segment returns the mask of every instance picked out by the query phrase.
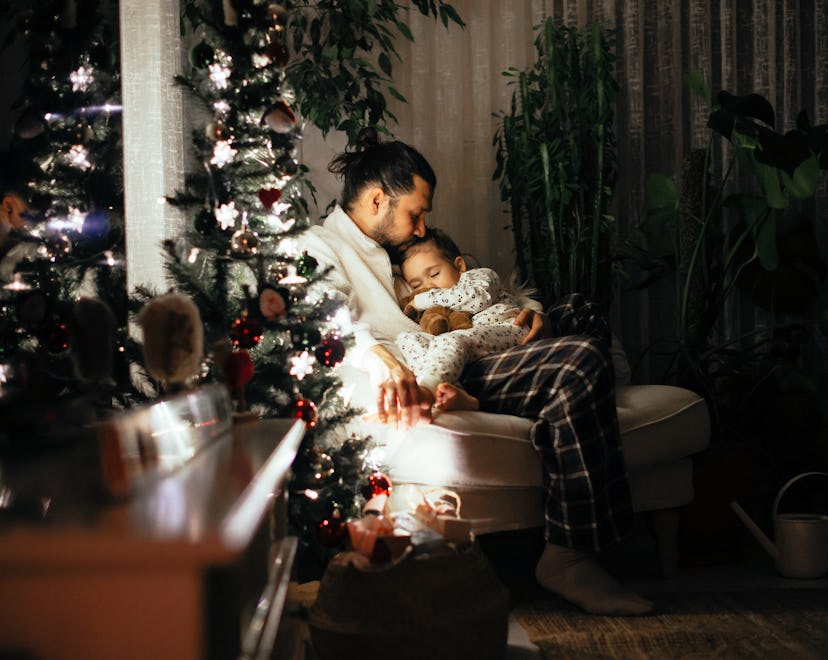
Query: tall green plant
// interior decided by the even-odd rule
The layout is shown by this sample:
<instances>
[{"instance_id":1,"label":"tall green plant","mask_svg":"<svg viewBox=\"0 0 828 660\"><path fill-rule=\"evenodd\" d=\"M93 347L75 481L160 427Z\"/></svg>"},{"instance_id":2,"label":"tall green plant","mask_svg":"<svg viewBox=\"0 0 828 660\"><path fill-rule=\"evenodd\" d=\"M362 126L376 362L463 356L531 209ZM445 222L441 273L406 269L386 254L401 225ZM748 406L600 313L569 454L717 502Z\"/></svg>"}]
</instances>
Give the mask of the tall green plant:
<instances>
[{"instance_id":1,"label":"tall green plant","mask_svg":"<svg viewBox=\"0 0 828 660\"><path fill-rule=\"evenodd\" d=\"M677 336L684 351L708 351L726 303L737 289L743 291L748 301L772 313L805 316L812 312L826 274L826 266L817 249L814 236L814 220L806 214L802 203L815 195L820 182L820 170L828 169L828 126L812 126L804 110L798 115L796 128L782 135L774 130L776 119L772 105L758 94L736 96L722 90L707 119L710 132L707 148L689 154L678 184L665 174L651 174L647 180L645 199L649 232L674 237L677 278ZM721 137L730 142L720 176L715 176L710 162L721 147ZM689 83L710 97L700 80L691 75ZM672 228L668 233L652 231L660 226ZM741 174L742 184L737 188L736 174Z\"/></svg>"},{"instance_id":2,"label":"tall green plant","mask_svg":"<svg viewBox=\"0 0 828 660\"><path fill-rule=\"evenodd\" d=\"M771 104L759 94L736 96L722 90L714 101L698 75L690 75L688 84L706 96L710 104L708 145L687 155L679 178L656 173L648 176L645 195L647 220L642 227L650 240L649 253L661 274L676 274L676 333L669 376L679 384L694 388L708 400L716 439L759 439L778 466L816 451L806 443L816 442L828 414L824 396L828 375L813 348L820 340L820 313L825 334L825 285L828 269L817 242L815 226L827 219L809 213L828 164L828 125L812 126L805 111L798 114L795 128L785 133L776 132L777 117ZM746 332L730 326L725 310L736 301L742 310L761 309L764 321ZM721 166L714 162L721 153ZM800 448L793 449L791 437Z\"/></svg>"},{"instance_id":3,"label":"tall green plant","mask_svg":"<svg viewBox=\"0 0 828 660\"><path fill-rule=\"evenodd\" d=\"M518 274L538 291L544 305L561 295L578 290L608 308L611 298L609 242L610 206L617 165L613 127L613 106L618 87L614 78L613 33L595 23L583 30L558 24L550 18L536 28L537 61L529 70L508 69L504 73L515 87L509 112L499 113L500 124L494 138L497 166L493 178L500 180L501 198L510 203Z\"/></svg>"}]
</instances>

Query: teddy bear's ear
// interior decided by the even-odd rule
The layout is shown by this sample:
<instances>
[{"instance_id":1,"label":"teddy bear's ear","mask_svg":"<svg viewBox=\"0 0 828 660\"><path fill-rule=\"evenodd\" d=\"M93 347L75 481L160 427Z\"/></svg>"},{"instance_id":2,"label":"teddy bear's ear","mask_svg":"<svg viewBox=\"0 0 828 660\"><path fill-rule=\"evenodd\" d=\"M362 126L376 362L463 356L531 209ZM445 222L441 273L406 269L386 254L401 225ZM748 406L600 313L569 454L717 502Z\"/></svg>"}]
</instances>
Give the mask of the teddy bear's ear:
<instances>
[{"instance_id":1,"label":"teddy bear's ear","mask_svg":"<svg viewBox=\"0 0 828 660\"><path fill-rule=\"evenodd\" d=\"M419 321L420 315L420 311L415 307L409 303L406 303L403 309L403 312L407 317L416 322Z\"/></svg>"}]
</instances>

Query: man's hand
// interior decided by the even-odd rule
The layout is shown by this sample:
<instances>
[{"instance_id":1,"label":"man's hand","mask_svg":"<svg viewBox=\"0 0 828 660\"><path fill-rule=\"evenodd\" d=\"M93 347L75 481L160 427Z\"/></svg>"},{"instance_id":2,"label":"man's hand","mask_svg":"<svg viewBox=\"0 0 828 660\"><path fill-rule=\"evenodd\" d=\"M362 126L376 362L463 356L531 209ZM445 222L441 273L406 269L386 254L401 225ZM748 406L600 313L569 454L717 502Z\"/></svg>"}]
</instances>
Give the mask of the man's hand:
<instances>
[{"instance_id":1,"label":"man's hand","mask_svg":"<svg viewBox=\"0 0 828 660\"><path fill-rule=\"evenodd\" d=\"M413 372L386 349L379 345L371 348L369 353L378 358L384 368L385 376L378 384L376 421L398 428L406 429L430 418L431 402L424 400ZM372 414L368 419L375 420Z\"/></svg>"},{"instance_id":2,"label":"man's hand","mask_svg":"<svg viewBox=\"0 0 828 660\"><path fill-rule=\"evenodd\" d=\"M551 328L545 314L536 311L530 308L523 308L513 320L513 324L529 328L529 332L520 343L525 344L533 340L544 338L551 336Z\"/></svg>"}]
</instances>

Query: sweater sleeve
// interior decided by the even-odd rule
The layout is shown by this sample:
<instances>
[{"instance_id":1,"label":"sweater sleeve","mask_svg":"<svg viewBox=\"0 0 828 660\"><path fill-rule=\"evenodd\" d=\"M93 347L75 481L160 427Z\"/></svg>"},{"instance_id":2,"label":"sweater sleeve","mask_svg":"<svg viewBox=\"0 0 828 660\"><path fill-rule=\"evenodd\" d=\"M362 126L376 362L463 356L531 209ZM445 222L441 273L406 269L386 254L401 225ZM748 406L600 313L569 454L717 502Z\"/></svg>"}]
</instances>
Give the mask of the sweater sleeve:
<instances>
[{"instance_id":1,"label":"sweater sleeve","mask_svg":"<svg viewBox=\"0 0 828 660\"><path fill-rule=\"evenodd\" d=\"M416 308L421 310L440 305L448 307L456 311L465 311L474 314L487 308L497 301L501 290L500 278L494 270L487 268L476 268L464 272L458 282L452 287L445 289L433 289L417 294L414 298L413 303Z\"/></svg>"},{"instance_id":2,"label":"sweater sleeve","mask_svg":"<svg viewBox=\"0 0 828 660\"><path fill-rule=\"evenodd\" d=\"M322 235L324 228L311 228L302 234L300 239L301 247L317 260L321 267L329 269L320 284L329 296L333 290L347 303L351 324L350 332L353 334L355 343L355 358L360 361L366 350L379 343L387 344L374 336L368 323L360 321L360 312L357 298L354 294L353 286L343 274L345 272L336 253Z\"/></svg>"}]
</instances>

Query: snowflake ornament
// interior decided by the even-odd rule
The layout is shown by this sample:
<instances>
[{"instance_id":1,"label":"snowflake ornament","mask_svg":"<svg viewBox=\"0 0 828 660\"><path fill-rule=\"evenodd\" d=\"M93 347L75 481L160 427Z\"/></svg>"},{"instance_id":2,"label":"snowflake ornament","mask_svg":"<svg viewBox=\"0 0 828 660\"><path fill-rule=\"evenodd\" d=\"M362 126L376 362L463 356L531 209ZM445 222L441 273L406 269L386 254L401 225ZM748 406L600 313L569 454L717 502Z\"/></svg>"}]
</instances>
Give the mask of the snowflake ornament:
<instances>
[{"instance_id":1,"label":"snowflake ornament","mask_svg":"<svg viewBox=\"0 0 828 660\"><path fill-rule=\"evenodd\" d=\"M221 140L216 143L213 152L213 157L209 163L222 167L232 161L237 151L231 145L230 141Z\"/></svg>"},{"instance_id":2,"label":"snowflake ornament","mask_svg":"<svg viewBox=\"0 0 828 660\"><path fill-rule=\"evenodd\" d=\"M218 89L223 90L228 88L228 83L231 73L230 67L223 63L217 62L209 65L209 77L216 87Z\"/></svg>"},{"instance_id":3,"label":"snowflake ornament","mask_svg":"<svg viewBox=\"0 0 828 660\"><path fill-rule=\"evenodd\" d=\"M229 203L220 205L216 210L215 214L216 218L220 225L222 230L226 230L235 226L235 221L239 214L238 210L236 210L234 201Z\"/></svg>"},{"instance_id":4,"label":"snowflake ornament","mask_svg":"<svg viewBox=\"0 0 828 660\"><path fill-rule=\"evenodd\" d=\"M94 69L81 66L79 68L69 74L70 81L72 82L72 90L75 92L86 92L94 81Z\"/></svg>"},{"instance_id":5,"label":"snowflake ornament","mask_svg":"<svg viewBox=\"0 0 828 660\"><path fill-rule=\"evenodd\" d=\"M313 371L313 366L315 359L306 349L298 356L291 358L291 363L292 365L289 373L301 381L306 376L310 375Z\"/></svg>"},{"instance_id":6,"label":"snowflake ornament","mask_svg":"<svg viewBox=\"0 0 828 660\"><path fill-rule=\"evenodd\" d=\"M90 169L92 165L88 158L88 152L86 148L81 145L75 145L70 148L68 155L69 161L71 165L80 169L85 170Z\"/></svg>"}]
</instances>

